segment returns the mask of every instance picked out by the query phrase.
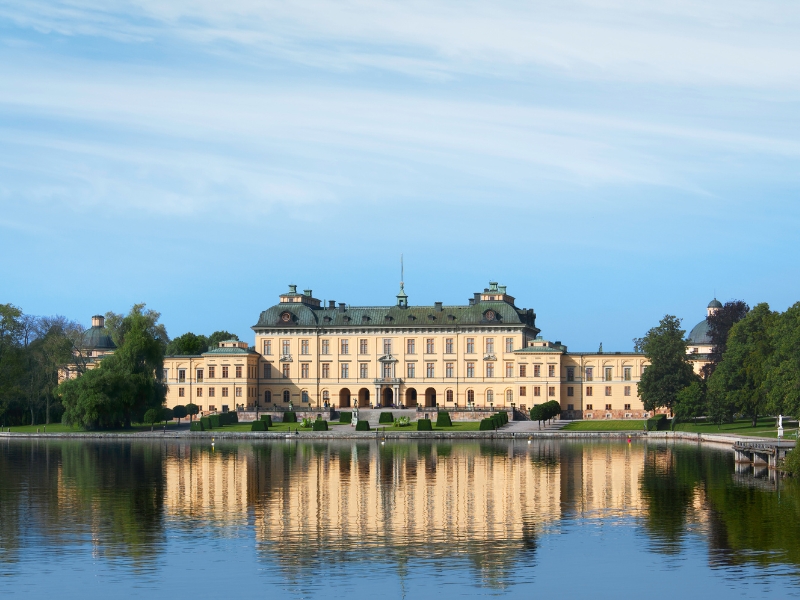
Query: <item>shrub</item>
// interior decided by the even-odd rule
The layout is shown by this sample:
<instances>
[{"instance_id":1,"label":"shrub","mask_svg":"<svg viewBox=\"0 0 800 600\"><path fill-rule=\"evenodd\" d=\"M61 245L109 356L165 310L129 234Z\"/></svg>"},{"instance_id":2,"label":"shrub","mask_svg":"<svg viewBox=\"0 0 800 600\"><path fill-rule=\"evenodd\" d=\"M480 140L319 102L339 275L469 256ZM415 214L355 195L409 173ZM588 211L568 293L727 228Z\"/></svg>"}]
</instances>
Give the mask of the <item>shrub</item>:
<instances>
[{"instance_id":1,"label":"shrub","mask_svg":"<svg viewBox=\"0 0 800 600\"><path fill-rule=\"evenodd\" d=\"M496 429L494 420L490 418L485 418L480 421L479 430L481 431L492 430Z\"/></svg>"},{"instance_id":2,"label":"shrub","mask_svg":"<svg viewBox=\"0 0 800 600\"><path fill-rule=\"evenodd\" d=\"M172 409L164 407L162 410L161 418L165 423L172 420L174 415Z\"/></svg>"},{"instance_id":3,"label":"shrub","mask_svg":"<svg viewBox=\"0 0 800 600\"><path fill-rule=\"evenodd\" d=\"M310 418L303 418L301 423L301 427L306 428L311 428L312 426L312 422Z\"/></svg>"},{"instance_id":4,"label":"shrub","mask_svg":"<svg viewBox=\"0 0 800 600\"><path fill-rule=\"evenodd\" d=\"M666 430L668 426L667 419L665 414L659 414L647 419L647 431Z\"/></svg>"},{"instance_id":5,"label":"shrub","mask_svg":"<svg viewBox=\"0 0 800 600\"><path fill-rule=\"evenodd\" d=\"M436 424L437 427L452 427L452 421L448 412L439 411L437 415L437 419Z\"/></svg>"},{"instance_id":6,"label":"shrub","mask_svg":"<svg viewBox=\"0 0 800 600\"><path fill-rule=\"evenodd\" d=\"M211 424L210 419L208 416L204 416L200 418L200 422L201 422L204 428L204 430L208 430L212 429L212 425Z\"/></svg>"},{"instance_id":7,"label":"shrub","mask_svg":"<svg viewBox=\"0 0 800 600\"><path fill-rule=\"evenodd\" d=\"M370 426L368 421L364 420L359 420L356 425L355 430L358 431L370 431Z\"/></svg>"},{"instance_id":8,"label":"shrub","mask_svg":"<svg viewBox=\"0 0 800 600\"><path fill-rule=\"evenodd\" d=\"M221 415L217 414L213 415L209 416L210 423L212 428L219 428L223 426L222 422Z\"/></svg>"},{"instance_id":9,"label":"shrub","mask_svg":"<svg viewBox=\"0 0 800 600\"><path fill-rule=\"evenodd\" d=\"M190 431L204 431L204 429L203 425L201 421L193 421L190 426Z\"/></svg>"},{"instance_id":10,"label":"shrub","mask_svg":"<svg viewBox=\"0 0 800 600\"><path fill-rule=\"evenodd\" d=\"M342 423L350 423L352 419L352 413L348 411L349 412L340 411L339 418L339 422Z\"/></svg>"},{"instance_id":11,"label":"shrub","mask_svg":"<svg viewBox=\"0 0 800 600\"><path fill-rule=\"evenodd\" d=\"M394 426L401 427L409 426L410 424L410 418L405 416L397 418L394 422Z\"/></svg>"},{"instance_id":12,"label":"shrub","mask_svg":"<svg viewBox=\"0 0 800 600\"><path fill-rule=\"evenodd\" d=\"M432 423L430 419L425 418L417 420L417 431L432 431Z\"/></svg>"},{"instance_id":13,"label":"shrub","mask_svg":"<svg viewBox=\"0 0 800 600\"><path fill-rule=\"evenodd\" d=\"M291 411L288 411L284 413L282 422L286 423L297 423L297 418L296 413Z\"/></svg>"},{"instance_id":14,"label":"shrub","mask_svg":"<svg viewBox=\"0 0 800 600\"><path fill-rule=\"evenodd\" d=\"M235 411L228 413L229 424L238 424L239 422L238 415L239 414Z\"/></svg>"},{"instance_id":15,"label":"shrub","mask_svg":"<svg viewBox=\"0 0 800 600\"><path fill-rule=\"evenodd\" d=\"M144 417L144 423L152 425L156 422L160 421L161 419L163 409L159 408L152 408L145 412Z\"/></svg>"},{"instance_id":16,"label":"shrub","mask_svg":"<svg viewBox=\"0 0 800 600\"><path fill-rule=\"evenodd\" d=\"M218 415L219 419L220 426L224 426L229 424L228 415L228 413L221 413Z\"/></svg>"},{"instance_id":17,"label":"shrub","mask_svg":"<svg viewBox=\"0 0 800 600\"><path fill-rule=\"evenodd\" d=\"M317 419L319 420L314 421L312 429L314 431L328 431L328 421L321 419Z\"/></svg>"},{"instance_id":18,"label":"shrub","mask_svg":"<svg viewBox=\"0 0 800 600\"><path fill-rule=\"evenodd\" d=\"M272 427L273 425L271 415L261 415L260 420L263 422L265 422L267 427Z\"/></svg>"},{"instance_id":19,"label":"shrub","mask_svg":"<svg viewBox=\"0 0 800 600\"><path fill-rule=\"evenodd\" d=\"M390 412L381 412L379 419L379 423L383 424L384 423L392 423L394 422L394 418L392 413Z\"/></svg>"},{"instance_id":20,"label":"shrub","mask_svg":"<svg viewBox=\"0 0 800 600\"><path fill-rule=\"evenodd\" d=\"M800 450L800 446L797 446L787 454L783 464L783 470L794 476L800 475Z\"/></svg>"},{"instance_id":21,"label":"shrub","mask_svg":"<svg viewBox=\"0 0 800 600\"><path fill-rule=\"evenodd\" d=\"M188 403L190 404L185 405L186 411L188 416L192 417L198 414L199 412L199 406L193 403Z\"/></svg>"},{"instance_id":22,"label":"shrub","mask_svg":"<svg viewBox=\"0 0 800 600\"><path fill-rule=\"evenodd\" d=\"M252 425L251 426L251 431L268 431L268 427L266 421L260 420L258 421L253 421Z\"/></svg>"},{"instance_id":23,"label":"shrub","mask_svg":"<svg viewBox=\"0 0 800 600\"><path fill-rule=\"evenodd\" d=\"M185 405L177 405L172 409L174 418L178 418L179 424L181 419L186 417L188 413Z\"/></svg>"}]
</instances>

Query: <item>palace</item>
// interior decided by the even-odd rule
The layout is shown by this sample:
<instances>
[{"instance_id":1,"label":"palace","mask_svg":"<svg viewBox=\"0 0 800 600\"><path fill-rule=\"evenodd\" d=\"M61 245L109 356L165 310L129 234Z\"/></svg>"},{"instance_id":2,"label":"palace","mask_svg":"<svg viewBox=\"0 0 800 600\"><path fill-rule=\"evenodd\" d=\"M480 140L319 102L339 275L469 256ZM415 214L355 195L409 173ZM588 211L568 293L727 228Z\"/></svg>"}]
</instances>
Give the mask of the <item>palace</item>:
<instances>
[{"instance_id":1,"label":"palace","mask_svg":"<svg viewBox=\"0 0 800 600\"><path fill-rule=\"evenodd\" d=\"M167 407L194 402L205 412L244 409L317 408L331 406L338 408L380 406L509 409L529 410L533 405L553 400L560 402L563 418L641 419L649 416L637 394L637 383L647 363L643 354L631 352L571 352L559 341L549 341L540 336L534 310L520 308L504 286L492 281L489 287L471 297L465 305L447 306L438 301L432 306L410 306L402 284L394 305L357 307L331 301L325 306L307 289L300 294L292 284L275 305L262 312L254 327L255 345L250 348L246 342L227 341L201 355L164 357L164 377L168 385Z\"/></svg>"}]
</instances>

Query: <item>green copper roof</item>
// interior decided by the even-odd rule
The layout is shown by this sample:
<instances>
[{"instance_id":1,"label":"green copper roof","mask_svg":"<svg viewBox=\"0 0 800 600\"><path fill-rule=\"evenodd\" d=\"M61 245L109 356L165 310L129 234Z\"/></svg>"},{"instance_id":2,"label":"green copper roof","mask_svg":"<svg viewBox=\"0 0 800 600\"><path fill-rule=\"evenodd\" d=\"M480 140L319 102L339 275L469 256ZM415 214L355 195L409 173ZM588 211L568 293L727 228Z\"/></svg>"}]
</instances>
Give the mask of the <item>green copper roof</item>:
<instances>
[{"instance_id":1,"label":"green copper roof","mask_svg":"<svg viewBox=\"0 0 800 600\"><path fill-rule=\"evenodd\" d=\"M109 332L105 327L94 326L84 332L82 338L82 348L91 350L102 349L112 350L117 348L115 343L113 341Z\"/></svg>"},{"instance_id":2,"label":"green copper roof","mask_svg":"<svg viewBox=\"0 0 800 600\"><path fill-rule=\"evenodd\" d=\"M236 355L257 354L254 350L235 347L220 347L218 348L214 348L202 354L204 355Z\"/></svg>"},{"instance_id":3,"label":"green copper roof","mask_svg":"<svg viewBox=\"0 0 800 600\"><path fill-rule=\"evenodd\" d=\"M723 307L722 303L715 298L708 304L708 308L715 308L719 309Z\"/></svg>"},{"instance_id":4,"label":"green copper roof","mask_svg":"<svg viewBox=\"0 0 800 600\"><path fill-rule=\"evenodd\" d=\"M705 345L711 344L712 342L709 336L709 328L707 320L703 320L692 329L687 339L688 344Z\"/></svg>"},{"instance_id":5,"label":"green copper roof","mask_svg":"<svg viewBox=\"0 0 800 600\"><path fill-rule=\"evenodd\" d=\"M530 346L532 347L527 347L514 351L514 353L564 353L563 348L548 347L538 346Z\"/></svg>"}]
</instances>

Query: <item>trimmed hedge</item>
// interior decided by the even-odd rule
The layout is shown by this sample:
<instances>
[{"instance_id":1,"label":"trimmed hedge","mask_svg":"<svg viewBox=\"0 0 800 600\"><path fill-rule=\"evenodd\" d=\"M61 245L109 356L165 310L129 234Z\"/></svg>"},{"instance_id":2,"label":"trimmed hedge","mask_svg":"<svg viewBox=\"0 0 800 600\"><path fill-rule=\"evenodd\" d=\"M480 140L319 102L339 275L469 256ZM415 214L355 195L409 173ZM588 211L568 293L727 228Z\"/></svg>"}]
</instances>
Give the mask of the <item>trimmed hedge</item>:
<instances>
[{"instance_id":1,"label":"trimmed hedge","mask_svg":"<svg viewBox=\"0 0 800 600\"><path fill-rule=\"evenodd\" d=\"M283 414L283 417L282 422L287 423L298 423L296 413L291 411L288 411Z\"/></svg>"},{"instance_id":2,"label":"trimmed hedge","mask_svg":"<svg viewBox=\"0 0 800 600\"><path fill-rule=\"evenodd\" d=\"M231 411L233 412L226 413L230 416L228 417L229 423L227 424L237 424L239 423L238 414L236 411Z\"/></svg>"},{"instance_id":3,"label":"trimmed hedge","mask_svg":"<svg viewBox=\"0 0 800 600\"><path fill-rule=\"evenodd\" d=\"M251 426L251 431L268 431L268 426L266 422L267 421L260 420L258 421L254 421Z\"/></svg>"},{"instance_id":4,"label":"trimmed hedge","mask_svg":"<svg viewBox=\"0 0 800 600\"><path fill-rule=\"evenodd\" d=\"M495 422L492 418L485 418L480 421L479 430L481 431L492 430L496 429Z\"/></svg>"},{"instance_id":5,"label":"trimmed hedge","mask_svg":"<svg viewBox=\"0 0 800 600\"><path fill-rule=\"evenodd\" d=\"M267 427L272 427L273 425L271 415L261 415L260 420L260 421L265 422Z\"/></svg>"},{"instance_id":6,"label":"trimmed hedge","mask_svg":"<svg viewBox=\"0 0 800 600\"><path fill-rule=\"evenodd\" d=\"M319 420L314 421L312 428L313 431L328 431L328 421L321 419L317 419Z\"/></svg>"},{"instance_id":7,"label":"trimmed hedge","mask_svg":"<svg viewBox=\"0 0 800 600\"><path fill-rule=\"evenodd\" d=\"M350 423L352 419L352 412L347 411L349 412L340 411L339 420L340 423Z\"/></svg>"},{"instance_id":8,"label":"trimmed hedge","mask_svg":"<svg viewBox=\"0 0 800 600\"><path fill-rule=\"evenodd\" d=\"M201 421L192 421L190 425L190 431L204 431L204 429L203 425Z\"/></svg>"},{"instance_id":9,"label":"trimmed hedge","mask_svg":"<svg viewBox=\"0 0 800 600\"><path fill-rule=\"evenodd\" d=\"M499 429L503 424L501 418L497 415L491 415L493 416L489 417L493 422L495 426L495 429Z\"/></svg>"},{"instance_id":10,"label":"trimmed hedge","mask_svg":"<svg viewBox=\"0 0 800 600\"><path fill-rule=\"evenodd\" d=\"M229 424L229 418L228 413L221 413L217 415L219 418L220 426L225 426Z\"/></svg>"},{"instance_id":11,"label":"trimmed hedge","mask_svg":"<svg viewBox=\"0 0 800 600\"><path fill-rule=\"evenodd\" d=\"M670 423L665 414L659 414L647 419L647 431L654 431L656 430L661 431L669 429Z\"/></svg>"},{"instance_id":12,"label":"trimmed hedge","mask_svg":"<svg viewBox=\"0 0 800 600\"><path fill-rule=\"evenodd\" d=\"M370 431L370 426L368 421L364 420L359 420L356 425L355 430L358 431Z\"/></svg>"},{"instance_id":13,"label":"trimmed hedge","mask_svg":"<svg viewBox=\"0 0 800 600\"><path fill-rule=\"evenodd\" d=\"M436 427L452 427L452 421L448 412L441 411L437 415Z\"/></svg>"},{"instance_id":14,"label":"trimmed hedge","mask_svg":"<svg viewBox=\"0 0 800 600\"><path fill-rule=\"evenodd\" d=\"M392 413L390 412L381 412L379 419L379 423L383 424L384 423L392 424L394 422L394 418Z\"/></svg>"},{"instance_id":15,"label":"trimmed hedge","mask_svg":"<svg viewBox=\"0 0 800 600\"><path fill-rule=\"evenodd\" d=\"M200 421L204 429L204 430L208 430L212 429L211 420L210 422L210 417L206 416L200 417Z\"/></svg>"},{"instance_id":16,"label":"trimmed hedge","mask_svg":"<svg viewBox=\"0 0 800 600\"><path fill-rule=\"evenodd\" d=\"M209 418L210 423L212 428L218 428L222 427L222 422L221 415L217 414L213 415L210 415Z\"/></svg>"},{"instance_id":17,"label":"trimmed hedge","mask_svg":"<svg viewBox=\"0 0 800 600\"><path fill-rule=\"evenodd\" d=\"M508 423L509 422L508 413L504 411L501 411L497 413L500 417L504 425Z\"/></svg>"},{"instance_id":18,"label":"trimmed hedge","mask_svg":"<svg viewBox=\"0 0 800 600\"><path fill-rule=\"evenodd\" d=\"M426 419L419 419L417 422L417 431L432 431L432 423L430 419L424 418Z\"/></svg>"}]
</instances>

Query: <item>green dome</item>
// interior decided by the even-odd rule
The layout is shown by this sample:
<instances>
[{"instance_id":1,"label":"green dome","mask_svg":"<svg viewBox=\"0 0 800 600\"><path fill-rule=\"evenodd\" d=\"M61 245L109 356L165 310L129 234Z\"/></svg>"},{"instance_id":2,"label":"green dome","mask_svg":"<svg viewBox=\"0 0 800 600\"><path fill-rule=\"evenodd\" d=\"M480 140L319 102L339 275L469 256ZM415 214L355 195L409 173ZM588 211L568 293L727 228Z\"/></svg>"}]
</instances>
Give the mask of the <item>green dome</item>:
<instances>
[{"instance_id":1,"label":"green dome","mask_svg":"<svg viewBox=\"0 0 800 600\"><path fill-rule=\"evenodd\" d=\"M708 308L712 308L719 309L723 308L723 307L722 303L715 298L708 304Z\"/></svg>"},{"instance_id":2,"label":"green dome","mask_svg":"<svg viewBox=\"0 0 800 600\"><path fill-rule=\"evenodd\" d=\"M108 331L104 326L94 326L84 332L82 338L82 345L83 349L94 350L98 349L103 350L113 350L117 348Z\"/></svg>"},{"instance_id":3,"label":"green dome","mask_svg":"<svg viewBox=\"0 0 800 600\"><path fill-rule=\"evenodd\" d=\"M710 345L712 342L709 336L709 328L707 320L703 320L692 329L687 340L689 344L698 345Z\"/></svg>"}]
</instances>

